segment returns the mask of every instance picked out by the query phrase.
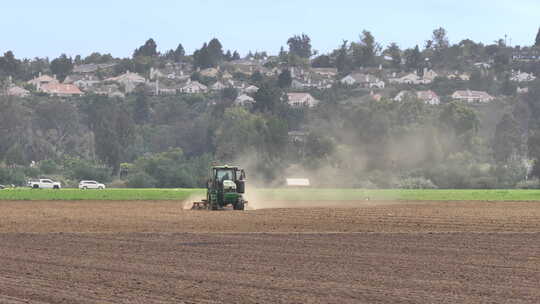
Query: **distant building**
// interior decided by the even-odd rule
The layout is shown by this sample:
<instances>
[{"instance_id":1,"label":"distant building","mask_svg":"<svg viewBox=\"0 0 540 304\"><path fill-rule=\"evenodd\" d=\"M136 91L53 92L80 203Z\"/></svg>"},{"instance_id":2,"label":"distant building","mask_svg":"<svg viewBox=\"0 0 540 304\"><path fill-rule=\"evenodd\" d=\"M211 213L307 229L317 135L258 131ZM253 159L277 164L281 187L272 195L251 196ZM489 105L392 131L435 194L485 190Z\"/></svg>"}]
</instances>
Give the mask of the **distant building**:
<instances>
[{"instance_id":1,"label":"distant building","mask_svg":"<svg viewBox=\"0 0 540 304\"><path fill-rule=\"evenodd\" d=\"M255 100L251 97L245 94L240 94L236 99L234 103L236 105L243 106L247 106L251 105L255 103Z\"/></svg>"},{"instance_id":2,"label":"distant building","mask_svg":"<svg viewBox=\"0 0 540 304\"><path fill-rule=\"evenodd\" d=\"M72 84L48 83L50 84L45 84L40 86L40 91L50 95L62 97L80 96L84 93L76 86Z\"/></svg>"},{"instance_id":3,"label":"distant building","mask_svg":"<svg viewBox=\"0 0 540 304\"><path fill-rule=\"evenodd\" d=\"M536 47L531 47L533 48L526 47L528 48L524 48L514 49L512 53L512 59L515 61L529 62L534 61L540 61L540 48Z\"/></svg>"},{"instance_id":4,"label":"distant building","mask_svg":"<svg viewBox=\"0 0 540 304\"><path fill-rule=\"evenodd\" d=\"M430 90L426 90L428 91L418 91L414 92L408 91L402 91L398 93L394 99L396 101L401 101L408 95L409 95L423 101L427 104L433 105L437 105L440 104L440 100L438 95L434 92Z\"/></svg>"},{"instance_id":5,"label":"distant building","mask_svg":"<svg viewBox=\"0 0 540 304\"><path fill-rule=\"evenodd\" d=\"M312 69L313 73L314 73L324 77L332 78L338 75L338 70L335 68L314 68Z\"/></svg>"},{"instance_id":6,"label":"distant building","mask_svg":"<svg viewBox=\"0 0 540 304\"><path fill-rule=\"evenodd\" d=\"M211 85L210 89L214 91L219 91L224 89L228 87L222 83L223 82L218 81L217 82L212 85Z\"/></svg>"},{"instance_id":7,"label":"distant building","mask_svg":"<svg viewBox=\"0 0 540 304\"><path fill-rule=\"evenodd\" d=\"M12 86L6 90L6 95L10 96L19 97L28 97L30 94L31 93L27 90L18 86Z\"/></svg>"},{"instance_id":8,"label":"distant building","mask_svg":"<svg viewBox=\"0 0 540 304\"><path fill-rule=\"evenodd\" d=\"M259 88L257 86L251 85L242 90L248 94L254 94L258 92Z\"/></svg>"},{"instance_id":9,"label":"distant building","mask_svg":"<svg viewBox=\"0 0 540 304\"><path fill-rule=\"evenodd\" d=\"M348 85L358 85L365 88L381 88L381 89L385 87L385 82L376 77L368 74L357 73L353 73L353 74L348 75L341 79L341 83Z\"/></svg>"},{"instance_id":10,"label":"distant building","mask_svg":"<svg viewBox=\"0 0 540 304\"><path fill-rule=\"evenodd\" d=\"M318 102L311 94L307 93L288 93L287 95L288 99L288 103L293 107L312 107L319 103Z\"/></svg>"},{"instance_id":11,"label":"distant building","mask_svg":"<svg viewBox=\"0 0 540 304\"><path fill-rule=\"evenodd\" d=\"M39 92L41 86L47 84L55 84L59 83L59 82L55 76L52 77L48 75L43 75L40 73L39 72L39 76L27 82L30 84L34 85Z\"/></svg>"},{"instance_id":12,"label":"distant building","mask_svg":"<svg viewBox=\"0 0 540 304\"><path fill-rule=\"evenodd\" d=\"M487 93L482 91L480 91L462 90L464 91L457 91L453 93L451 97L454 99L464 101L471 103L475 102L486 103L491 101L495 99L493 97Z\"/></svg>"},{"instance_id":13,"label":"distant building","mask_svg":"<svg viewBox=\"0 0 540 304\"><path fill-rule=\"evenodd\" d=\"M183 87L182 87L180 91L183 93L193 94L200 93L204 93L208 92L208 87L202 84L197 81L188 81L188 83Z\"/></svg>"},{"instance_id":14,"label":"distant building","mask_svg":"<svg viewBox=\"0 0 540 304\"><path fill-rule=\"evenodd\" d=\"M138 74L127 71L127 72L118 76L106 79L105 81L108 82L115 82L124 85L125 89L125 92L128 93L132 92L139 84L144 84L146 81L146 79Z\"/></svg>"},{"instance_id":15,"label":"distant building","mask_svg":"<svg viewBox=\"0 0 540 304\"><path fill-rule=\"evenodd\" d=\"M512 71L512 75L510 78L511 81L518 82L528 82L533 81L537 78L531 73L529 73L518 71L516 72Z\"/></svg>"}]
</instances>

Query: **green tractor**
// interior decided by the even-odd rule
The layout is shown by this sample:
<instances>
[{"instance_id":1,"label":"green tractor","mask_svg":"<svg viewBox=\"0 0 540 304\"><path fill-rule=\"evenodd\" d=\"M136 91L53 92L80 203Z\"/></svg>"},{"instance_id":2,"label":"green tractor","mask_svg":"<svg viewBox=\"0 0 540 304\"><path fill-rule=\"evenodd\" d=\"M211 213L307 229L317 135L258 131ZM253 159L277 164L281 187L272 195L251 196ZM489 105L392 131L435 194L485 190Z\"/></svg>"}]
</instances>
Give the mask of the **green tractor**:
<instances>
[{"instance_id":1,"label":"green tractor","mask_svg":"<svg viewBox=\"0 0 540 304\"><path fill-rule=\"evenodd\" d=\"M232 205L234 210L244 210L247 203L244 199L243 195L245 192L245 174L244 170L236 166L230 166L226 165L222 166L213 166L210 170L210 174L207 186L207 198L201 202L194 202L192 209L199 209L215 210L222 209L228 205Z\"/></svg>"}]
</instances>

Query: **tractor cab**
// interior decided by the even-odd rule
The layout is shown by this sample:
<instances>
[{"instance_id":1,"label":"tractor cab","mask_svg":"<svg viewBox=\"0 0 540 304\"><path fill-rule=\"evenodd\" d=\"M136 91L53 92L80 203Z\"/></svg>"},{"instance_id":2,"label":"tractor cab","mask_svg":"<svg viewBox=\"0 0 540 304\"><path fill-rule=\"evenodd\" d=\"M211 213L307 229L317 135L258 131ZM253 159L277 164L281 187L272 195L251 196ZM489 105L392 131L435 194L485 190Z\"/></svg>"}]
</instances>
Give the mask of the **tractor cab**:
<instances>
[{"instance_id":1,"label":"tractor cab","mask_svg":"<svg viewBox=\"0 0 540 304\"><path fill-rule=\"evenodd\" d=\"M233 166L216 166L212 168L212 180L209 182L215 184L215 186L222 188L224 192L232 192L244 194L245 190L245 173L243 169Z\"/></svg>"}]
</instances>

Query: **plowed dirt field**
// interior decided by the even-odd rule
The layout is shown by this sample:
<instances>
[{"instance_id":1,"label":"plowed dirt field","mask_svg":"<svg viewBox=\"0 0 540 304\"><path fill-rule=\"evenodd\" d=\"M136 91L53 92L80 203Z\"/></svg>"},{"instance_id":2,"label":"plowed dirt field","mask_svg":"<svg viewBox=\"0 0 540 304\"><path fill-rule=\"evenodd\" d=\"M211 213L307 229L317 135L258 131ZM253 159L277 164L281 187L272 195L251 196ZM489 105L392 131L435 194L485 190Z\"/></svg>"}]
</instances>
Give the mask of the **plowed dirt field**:
<instances>
[{"instance_id":1,"label":"plowed dirt field","mask_svg":"<svg viewBox=\"0 0 540 304\"><path fill-rule=\"evenodd\" d=\"M247 211L187 211L181 203L167 202L0 202L0 303L345 303L540 303L540 203L530 202L272 202L261 203L258 208L276 208Z\"/></svg>"}]
</instances>

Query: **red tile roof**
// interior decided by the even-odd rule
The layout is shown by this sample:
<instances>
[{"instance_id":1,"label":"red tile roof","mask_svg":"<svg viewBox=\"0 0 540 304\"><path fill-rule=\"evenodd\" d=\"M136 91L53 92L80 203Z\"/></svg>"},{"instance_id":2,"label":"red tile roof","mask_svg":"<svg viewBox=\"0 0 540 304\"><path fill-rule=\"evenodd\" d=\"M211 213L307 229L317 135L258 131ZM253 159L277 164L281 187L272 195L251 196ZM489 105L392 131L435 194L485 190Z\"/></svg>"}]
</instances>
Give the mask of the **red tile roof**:
<instances>
[{"instance_id":1,"label":"red tile roof","mask_svg":"<svg viewBox=\"0 0 540 304\"><path fill-rule=\"evenodd\" d=\"M78 87L72 84L71 84L48 83L41 86L41 91L42 91L49 94L56 95L82 95L83 93Z\"/></svg>"}]
</instances>

